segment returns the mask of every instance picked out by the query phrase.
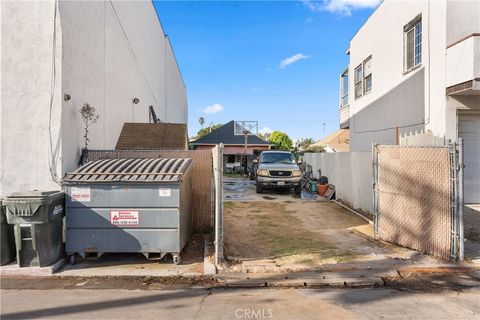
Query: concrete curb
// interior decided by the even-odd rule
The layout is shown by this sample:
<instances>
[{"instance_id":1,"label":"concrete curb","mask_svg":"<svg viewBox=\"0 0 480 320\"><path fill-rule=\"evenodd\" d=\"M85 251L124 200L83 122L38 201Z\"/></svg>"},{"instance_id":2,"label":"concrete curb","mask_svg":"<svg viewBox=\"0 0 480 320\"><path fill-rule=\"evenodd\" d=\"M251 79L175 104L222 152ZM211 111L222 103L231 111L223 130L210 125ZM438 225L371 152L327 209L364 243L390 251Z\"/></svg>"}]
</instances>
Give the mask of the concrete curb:
<instances>
[{"instance_id":1,"label":"concrete curb","mask_svg":"<svg viewBox=\"0 0 480 320\"><path fill-rule=\"evenodd\" d=\"M15 262L11 264L2 266L0 268L0 276L51 276L65 265L65 259L62 259L49 266L43 267L19 267L17 263Z\"/></svg>"},{"instance_id":2,"label":"concrete curb","mask_svg":"<svg viewBox=\"0 0 480 320\"><path fill-rule=\"evenodd\" d=\"M226 287L237 288L281 287L301 288L328 287L373 287L386 285L383 279L388 278L401 278L400 273L450 273L454 274L465 273L480 273L479 266L463 265L443 264L441 265L429 265L399 266L392 268L376 269L342 268L312 272L271 273L257 273L247 274L243 273L229 274L227 273L214 276L214 278Z\"/></svg>"},{"instance_id":3,"label":"concrete curb","mask_svg":"<svg viewBox=\"0 0 480 320\"><path fill-rule=\"evenodd\" d=\"M216 270L210 255L210 249L206 243L204 255L204 275L177 275L173 277L179 279L178 284L182 283L181 278L185 279L185 284L189 284L189 279L211 279L218 282L211 287L240 288L258 288L262 287L293 288L319 288L323 287L350 288L384 286L384 279L401 278L404 273L422 273L427 274L440 273L465 274L469 273L480 274L480 266L476 265L436 264L393 266L375 269L355 266L356 265L345 265L316 271L298 272L244 273L225 273L215 274ZM36 267L20 268L15 264L0 267L2 277L21 277L25 276L34 277L59 276L63 278L75 278L79 275L53 274L64 265L64 261L62 260L51 266L42 268ZM84 278L109 277L108 273L101 276L87 276ZM168 279L170 276L154 276L151 278ZM110 275L114 277L119 275Z\"/></svg>"},{"instance_id":4,"label":"concrete curb","mask_svg":"<svg viewBox=\"0 0 480 320\"><path fill-rule=\"evenodd\" d=\"M300 273L298 274L292 273L280 275L264 274L259 274L248 277L245 275L227 276L221 275L213 277L226 287L233 288L248 288L271 287L300 288L336 287L366 287L383 286L384 282L379 275L368 274L355 272L341 273Z\"/></svg>"}]
</instances>

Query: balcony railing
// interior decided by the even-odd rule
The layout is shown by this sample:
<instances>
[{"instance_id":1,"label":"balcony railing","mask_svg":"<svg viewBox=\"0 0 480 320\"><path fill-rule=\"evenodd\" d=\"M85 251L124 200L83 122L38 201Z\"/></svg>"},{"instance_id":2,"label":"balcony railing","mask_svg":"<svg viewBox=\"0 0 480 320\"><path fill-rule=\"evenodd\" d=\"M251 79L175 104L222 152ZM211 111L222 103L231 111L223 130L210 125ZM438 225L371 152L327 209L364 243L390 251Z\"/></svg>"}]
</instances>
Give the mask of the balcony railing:
<instances>
[{"instance_id":1,"label":"balcony railing","mask_svg":"<svg viewBox=\"0 0 480 320\"><path fill-rule=\"evenodd\" d=\"M447 59L446 86L447 88L468 82L480 77L480 34L471 34L448 46L447 51Z\"/></svg>"}]
</instances>

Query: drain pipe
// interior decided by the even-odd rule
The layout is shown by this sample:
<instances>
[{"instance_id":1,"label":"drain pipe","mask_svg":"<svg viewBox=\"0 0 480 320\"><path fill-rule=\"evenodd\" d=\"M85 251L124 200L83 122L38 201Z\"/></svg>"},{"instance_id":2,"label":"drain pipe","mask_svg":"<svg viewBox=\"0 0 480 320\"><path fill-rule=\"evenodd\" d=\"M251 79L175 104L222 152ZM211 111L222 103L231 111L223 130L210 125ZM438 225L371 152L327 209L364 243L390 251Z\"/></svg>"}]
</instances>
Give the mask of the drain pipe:
<instances>
[{"instance_id":1,"label":"drain pipe","mask_svg":"<svg viewBox=\"0 0 480 320\"><path fill-rule=\"evenodd\" d=\"M459 231L459 260L461 263L464 259L464 209L464 155L463 151L464 143L463 138L459 138L458 141L459 164L458 185L458 217L459 225L458 223Z\"/></svg>"}]
</instances>

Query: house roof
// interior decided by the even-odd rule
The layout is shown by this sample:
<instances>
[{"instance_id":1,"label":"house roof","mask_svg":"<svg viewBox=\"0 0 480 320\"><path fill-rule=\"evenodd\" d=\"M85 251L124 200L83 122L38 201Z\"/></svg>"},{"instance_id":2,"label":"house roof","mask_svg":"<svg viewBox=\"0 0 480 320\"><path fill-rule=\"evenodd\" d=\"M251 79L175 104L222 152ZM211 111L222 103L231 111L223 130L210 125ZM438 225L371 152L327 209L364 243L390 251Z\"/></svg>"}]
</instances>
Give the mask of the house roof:
<instances>
[{"instance_id":1,"label":"house roof","mask_svg":"<svg viewBox=\"0 0 480 320\"><path fill-rule=\"evenodd\" d=\"M214 145L222 143L225 145L244 145L245 140L243 135L234 135L234 129L235 123L233 120L219 128L214 130L210 133L200 138L190 142L191 145ZM249 135L247 141L247 145L270 145L268 142L260 138L256 135Z\"/></svg>"},{"instance_id":2,"label":"house roof","mask_svg":"<svg viewBox=\"0 0 480 320\"><path fill-rule=\"evenodd\" d=\"M349 152L349 130L347 129L340 129L323 139L319 141L312 145L310 146L324 146L328 147L332 149L336 152Z\"/></svg>"}]
</instances>

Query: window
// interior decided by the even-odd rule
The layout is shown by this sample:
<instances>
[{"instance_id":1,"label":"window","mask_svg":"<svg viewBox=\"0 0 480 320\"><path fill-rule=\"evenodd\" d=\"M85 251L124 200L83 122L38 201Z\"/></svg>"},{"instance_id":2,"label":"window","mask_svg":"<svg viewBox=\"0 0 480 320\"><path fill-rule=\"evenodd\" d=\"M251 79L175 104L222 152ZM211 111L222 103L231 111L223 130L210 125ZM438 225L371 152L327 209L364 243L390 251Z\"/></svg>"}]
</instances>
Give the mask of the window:
<instances>
[{"instance_id":1,"label":"window","mask_svg":"<svg viewBox=\"0 0 480 320\"><path fill-rule=\"evenodd\" d=\"M404 45L405 49L404 56L405 72L421 64L422 60L422 26L420 18L417 18L403 28L405 33L404 38Z\"/></svg>"},{"instance_id":2,"label":"window","mask_svg":"<svg viewBox=\"0 0 480 320\"><path fill-rule=\"evenodd\" d=\"M363 78L362 71L362 64L361 64L355 68L354 76L355 94L355 98L357 98L361 97L363 93L362 82Z\"/></svg>"},{"instance_id":3,"label":"window","mask_svg":"<svg viewBox=\"0 0 480 320\"><path fill-rule=\"evenodd\" d=\"M295 163L295 159L292 154L284 152L267 152L261 154L261 158L260 163L281 163L290 164Z\"/></svg>"},{"instance_id":4,"label":"window","mask_svg":"<svg viewBox=\"0 0 480 320\"><path fill-rule=\"evenodd\" d=\"M348 96L349 88L348 84L349 78L348 73L348 69L342 73L342 74L340 78L341 82L340 85L341 95L341 99L340 106L342 107L348 105Z\"/></svg>"},{"instance_id":5,"label":"window","mask_svg":"<svg viewBox=\"0 0 480 320\"><path fill-rule=\"evenodd\" d=\"M372 58L370 55L370 57L366 59L363 63L363 85L364 91L363 93L365 94L370 92L372 88L372 77L371 64Z\"/></svg>"}]
</instances>

